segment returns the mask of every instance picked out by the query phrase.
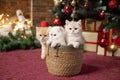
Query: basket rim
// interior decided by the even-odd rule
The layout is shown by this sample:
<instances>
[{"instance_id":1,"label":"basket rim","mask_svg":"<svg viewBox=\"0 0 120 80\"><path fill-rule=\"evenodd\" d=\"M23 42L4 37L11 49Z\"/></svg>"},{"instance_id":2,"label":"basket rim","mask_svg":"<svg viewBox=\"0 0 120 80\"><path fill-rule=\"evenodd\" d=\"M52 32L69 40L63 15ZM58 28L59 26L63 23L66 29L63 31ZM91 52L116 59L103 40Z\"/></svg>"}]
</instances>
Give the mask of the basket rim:
<instances>
[{"instance_id":1,"label":"basket rim","mask_svg":"<svg viewBox=\"0 0 120 80\"><path fill-rule=\"evenodd\" d=\"M62 46L54 48L50 47L48 48L51 50L55 50L59 48L59 50L64 51L77 51L75 50L79 51L77 50L83 50L83 46L85 46L81 44L78 48L74 48L72 45L68 46Z\"/></svg>"}]
</instances>

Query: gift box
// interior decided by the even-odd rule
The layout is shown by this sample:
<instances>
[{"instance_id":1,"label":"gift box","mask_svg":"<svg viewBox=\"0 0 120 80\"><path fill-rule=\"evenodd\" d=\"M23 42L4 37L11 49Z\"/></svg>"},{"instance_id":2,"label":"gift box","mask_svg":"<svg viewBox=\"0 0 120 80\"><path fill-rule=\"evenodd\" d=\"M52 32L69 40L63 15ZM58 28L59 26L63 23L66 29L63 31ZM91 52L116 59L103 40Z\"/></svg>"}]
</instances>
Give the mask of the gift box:
<instances>
[{"instance_id":1,"label":"gift box","mask_svg":"<svg viewBox=\"0 0 120 80\"><path fill-rule=\"evenodd\" d=\"M96 52L97 50L97 41L98 33L96 32L83 32L83 37L84 35L85 41L86 41L84 46L84 50L89 51Z\"/></svg>"},{"instance_id":2,"label":"gift box","mask_svg":"<svg viewBox=\"0 0 120 80\"><path fill-rule=\"evenodd\" d=\"M113 52L106 49L108 48L104 48L100 46L98 46L97 54L99 55L108 56L120 56L120 52L119 54L120 50L120 47L118 47L117 51Z\"/></svg>"},{"instance_id":3,"label":"gift box","mask_svg":"<svg viewBox=\"0 0 120 80\"><path fill-rule=\"evenodd\" d=\"M101 26L102 21L98 21L94 19L87 19L83 21L83 31L90 31L94 32L98 31L100 26Z\"/></svg>"}]
</instances>

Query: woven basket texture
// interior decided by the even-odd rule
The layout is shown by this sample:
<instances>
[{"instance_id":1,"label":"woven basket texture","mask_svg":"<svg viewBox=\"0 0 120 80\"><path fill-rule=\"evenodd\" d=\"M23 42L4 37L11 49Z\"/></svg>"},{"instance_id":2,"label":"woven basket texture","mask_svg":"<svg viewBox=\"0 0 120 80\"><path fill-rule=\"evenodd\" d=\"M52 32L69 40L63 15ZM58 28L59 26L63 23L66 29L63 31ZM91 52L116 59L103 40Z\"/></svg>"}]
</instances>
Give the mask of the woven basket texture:
<instances>
[{"instance_id":1,"label":"woven basket texture","mask_svg":"<svg viewBox=\"0 0 120 80\"><path fill-rule=\"evenodd\" d=\"M54 49L56 48L49 48L48 50L48 54L46 58L46 62L48 70L48 72L54 75L59 76L72 76L80 73L82 65L83 50L83 46L82 45L78 48L74 48L71 46L62 46L58 48Z\"/></svg>"}]
</instances>

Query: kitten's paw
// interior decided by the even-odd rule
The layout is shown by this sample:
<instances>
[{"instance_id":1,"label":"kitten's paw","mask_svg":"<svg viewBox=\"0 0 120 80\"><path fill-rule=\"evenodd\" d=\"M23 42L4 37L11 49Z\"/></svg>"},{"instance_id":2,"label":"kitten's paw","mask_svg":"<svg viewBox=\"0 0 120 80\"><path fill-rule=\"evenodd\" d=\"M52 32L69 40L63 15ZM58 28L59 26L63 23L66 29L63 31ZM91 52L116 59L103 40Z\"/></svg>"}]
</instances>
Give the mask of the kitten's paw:
<instances>
[{"instance_id":1,"label":"kitten's paw","mask_svg":"<svg viewBox=\"0 0 120 80\"><path fill-rule=\"evenodd\" d=\"M59 43L55 46L60 47L62 45Z\"/></svg>"},{"instance_id":2,"label":"kitten's paw","mask_svg":"<svg viewBox=\"0 0 120 80\"><path fill-rule=\"evenodd\" d=\"M41 59L45 59L45 55L41 55Z\"/></svg>"},{"instance_id":3,"label":"kitten's paw","mask_svg":"<svg viewBox=\"0 0 120 80\"><path fill-rule=\"evenodd\" d=\"M72 46L72 44L70 43L68 43L67 46Z\"/></svg>"},{"instance_id":4,"label":"kitten's paw","mask_svg":"<svg viewBox=\"0 0 120 80\"><path fill-rule=\"evenodd\" d=\"M52 43L51 46L53 48L58 44L56 44Z\"/></svg>"},{"instance_id":5,"label":"kitten's paw","mask_svg":"<svg viewBox=\"0 0 120 80\"><path fill-rule=\"evenodd\" d=\"M73 44L74 49L75 48L78 48L80 44L76 42L76 43Z\"/></svg>"}]
</instances>

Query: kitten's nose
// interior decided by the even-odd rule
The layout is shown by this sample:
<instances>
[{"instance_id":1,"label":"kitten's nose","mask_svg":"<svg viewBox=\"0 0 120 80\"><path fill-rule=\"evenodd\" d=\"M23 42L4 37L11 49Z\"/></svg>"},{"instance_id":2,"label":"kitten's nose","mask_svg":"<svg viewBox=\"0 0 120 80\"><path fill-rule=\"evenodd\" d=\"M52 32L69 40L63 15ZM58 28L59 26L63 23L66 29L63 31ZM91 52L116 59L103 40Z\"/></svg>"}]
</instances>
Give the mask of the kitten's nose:
<instances>
[{"instance_id":1,"label":"kitten's nose","mask_svg":"<svg viewBox=\"0 0 120 80\"><path fill-rule=\"evenodd\" d=\"M43 40L44 38L45 37L40 38Z\"/></svg>"},{"instance_id":2,"label":"kitten's nose","mask_svg":"<svg viewBox=\"0 0 120 80\"><path fill-rule=\"evenodd\" d=\"M74 33L74 30L72 30L72 33Z\"/></svg>"}]
</instances>

